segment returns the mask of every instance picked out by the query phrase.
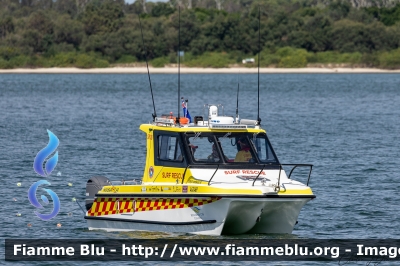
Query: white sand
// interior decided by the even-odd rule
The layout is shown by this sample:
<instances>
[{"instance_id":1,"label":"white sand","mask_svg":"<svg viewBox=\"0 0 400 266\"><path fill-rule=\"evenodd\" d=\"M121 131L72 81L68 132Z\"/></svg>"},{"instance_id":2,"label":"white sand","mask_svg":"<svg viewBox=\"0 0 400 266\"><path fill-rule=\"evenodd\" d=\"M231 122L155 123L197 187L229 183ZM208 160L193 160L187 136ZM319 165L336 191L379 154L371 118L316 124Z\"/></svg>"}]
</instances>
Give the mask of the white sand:
<instances>
[{"instance_id":1,"label":"white sand","mask_svg":"<svg viewBox=\"0 0 400 266\"><path fill-rule=\"evenodd\" d=\"M77 68L51 68L21 69L0 69L0 74L8 73L17 74L92 74L113 74L136 73L147 73L146 67L114 67L110 68L81 69ZM389 70L370 68L261 68L259 73L400 73L400 69L396 70ZM257 73L257 68L193 68L181 67L180 71L182 74L195 73L212 73L210 74L229 73L235 74L242 73ZM178 69L174 67L155 68L149 67L150 74L160 73L169 74L178 74Z\"/></svg>"}]
</instances>

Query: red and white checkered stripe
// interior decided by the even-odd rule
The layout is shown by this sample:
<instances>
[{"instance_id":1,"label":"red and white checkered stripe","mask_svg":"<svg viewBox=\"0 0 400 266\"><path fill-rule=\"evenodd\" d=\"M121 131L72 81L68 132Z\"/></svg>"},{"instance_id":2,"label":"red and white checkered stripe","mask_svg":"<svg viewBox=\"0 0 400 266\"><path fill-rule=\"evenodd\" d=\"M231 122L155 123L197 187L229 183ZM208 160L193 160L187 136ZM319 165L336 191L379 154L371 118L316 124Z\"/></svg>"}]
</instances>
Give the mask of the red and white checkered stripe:
<instances>
[{"instance_id":1,"label":"red and white checkered stripe","mask_svg":"<svg viewBox=\"0 0 400 266\"><path fill-rule=\"evenodd\" d=\"M91 208L88 212L88 216L101 216L115 214L148 211L171 209L186 208L208 204L221 199L221 197L212 197L203 199L183 198L161 198L157 199L151 198L96 198Z\"/></svg>"}]
</instances>

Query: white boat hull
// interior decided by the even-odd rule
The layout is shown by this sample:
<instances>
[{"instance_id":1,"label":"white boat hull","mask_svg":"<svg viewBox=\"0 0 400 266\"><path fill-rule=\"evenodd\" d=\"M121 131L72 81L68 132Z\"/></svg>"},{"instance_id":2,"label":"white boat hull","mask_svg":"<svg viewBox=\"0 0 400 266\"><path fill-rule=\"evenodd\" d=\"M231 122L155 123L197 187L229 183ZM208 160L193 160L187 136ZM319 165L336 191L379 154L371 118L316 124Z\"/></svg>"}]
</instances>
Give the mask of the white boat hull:
<instances>
[{"instance_id":1,"label":"white boat hull","mask_svg":"<svg viewBox=\"0 0 400 266\"><path fill-rule=\"evenodd\" d=\"M85 218L87 219L89 230L124 231L154 231L186 233L210 235L257 233L291 233L297 220L300 211L304 204L308 202L310 198L245 198L222 197L207 204L191 207L186 205L180 208L168 209L156 209L148 208L144 211L139 211L127 213L112 214L108 215L88 216L89 212ZM204 202L211 198L203 198ZM133 198L127 201L133 201ZM152 199L160 201L161 199ZM181 199L183 202L186 198Z\"/></svg>"}]
</instances>

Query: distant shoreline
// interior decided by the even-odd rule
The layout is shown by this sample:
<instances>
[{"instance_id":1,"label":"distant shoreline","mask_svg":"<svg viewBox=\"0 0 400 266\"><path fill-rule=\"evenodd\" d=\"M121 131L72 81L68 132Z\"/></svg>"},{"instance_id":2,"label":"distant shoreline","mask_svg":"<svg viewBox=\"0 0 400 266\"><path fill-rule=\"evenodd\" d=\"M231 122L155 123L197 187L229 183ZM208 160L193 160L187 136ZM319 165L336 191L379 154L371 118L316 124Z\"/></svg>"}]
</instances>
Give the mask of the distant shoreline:
<instances>
[{"instance_id":1,"label":"distant shoreline","mask_svg":"<svg viewBox=\"0 0 400 266\"><path fill-rule=\"evenodd\" d=\"M147 67L112 67L110 68L94 68L90 69L70 68L38 68L30 69L26 68L10 69L0 69L0 74L147 74ZM317 68L260 68L260 73L267 74L292 73L317 74L340 73L371 73L369 74L378 73L400 73L400 69L395 70L391 70L371 68ZM257 73L259 69L255 68L196 68L180 67L180 74L222 74L227 73L234 74ZM177 74L179 70L175 67L156 68L150 67L149 70L151 74Z\"/></svg>"}]
</instances>

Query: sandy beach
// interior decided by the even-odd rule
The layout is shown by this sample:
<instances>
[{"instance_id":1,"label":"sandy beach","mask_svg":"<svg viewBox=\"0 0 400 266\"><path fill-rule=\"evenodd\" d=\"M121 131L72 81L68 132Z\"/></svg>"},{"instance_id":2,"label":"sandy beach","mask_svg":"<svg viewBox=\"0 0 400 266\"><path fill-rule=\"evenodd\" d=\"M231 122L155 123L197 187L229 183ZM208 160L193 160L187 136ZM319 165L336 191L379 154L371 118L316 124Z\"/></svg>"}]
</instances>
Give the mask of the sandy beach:
<instances>
[{"instance_id":1,"label":"sandy beach","mask_svg":"<svg viewBox=\"0 0 400 266\"><path fill-rule=\"evenodd\" d=\"M91 69L69 68L47 68L25 69L0 69L0 74L76 74L140 74L147 73L146 67L112 67L108 68L95 68ZM400 69L392 70L369 68L260 68L260 73L317 73L315 74L322 73L400 73ZM181 67L180 72L183 74L200 74L205 73L210 74L233 73L231 74L246 73L258 73L258 68L193 68ZM156 68L150 67L149 70L152 75L157 73L164 74L177 74L179 70L175 67Z\"/></svg>"}]
</instances>

